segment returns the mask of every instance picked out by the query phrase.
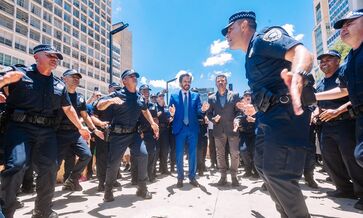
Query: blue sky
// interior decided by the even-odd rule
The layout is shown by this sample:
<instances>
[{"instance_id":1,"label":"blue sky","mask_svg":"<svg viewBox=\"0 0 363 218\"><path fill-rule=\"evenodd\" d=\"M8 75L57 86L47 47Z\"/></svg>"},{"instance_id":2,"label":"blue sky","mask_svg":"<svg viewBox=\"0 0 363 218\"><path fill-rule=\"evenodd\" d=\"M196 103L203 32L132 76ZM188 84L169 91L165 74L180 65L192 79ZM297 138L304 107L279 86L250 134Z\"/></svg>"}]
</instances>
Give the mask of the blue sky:
<instances>
[{"instance_id":1,"label":"blue sky","mask_svg":"<svg viewBox=\"0 0 363 218\"><path fill-rule=\"evenodd\" d=\"M129 29L133 34L133 68L140 73L142 77L140 83L146 83L151 84L152 92L156 92L165 87L165 81L175 78L181 72L188 71L194 76L192 87L215 87L213 76L217 73L224 73L228 75L228 82L233 84L235 91L242 92L248 87L245 75L244 62L245 54L240 51L233 51L226 48L226 43L220 31L227 23L228 19L233 13L243 10L253 10L257 15L258 31L267 26L282 25L295 37L300 40L311 50L312 46L311 36L313 27L313 2L309 0L300 1L278 0L113 0L112 7L112 22L116 23L121 21L129 23Z\"/></svg>"}]
</instances>

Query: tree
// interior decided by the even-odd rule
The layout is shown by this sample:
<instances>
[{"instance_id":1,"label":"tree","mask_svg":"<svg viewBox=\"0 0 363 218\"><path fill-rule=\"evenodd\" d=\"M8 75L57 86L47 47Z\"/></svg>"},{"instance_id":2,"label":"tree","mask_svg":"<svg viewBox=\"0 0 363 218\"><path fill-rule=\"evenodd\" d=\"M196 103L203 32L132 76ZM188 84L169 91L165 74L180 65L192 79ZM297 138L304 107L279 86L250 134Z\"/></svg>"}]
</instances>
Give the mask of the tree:
<instances>
[{"instance_id":1,"label":"tree","mask_svg":"<svg viewBox=\"0 0 363 218\"><path fill-rule=\"evenodd\" d=\"M339 53L340 51L341 57L341 62L343 62L343 61L348 54L351 49L351 47L346 44L339 38L331 47L330 49L337 50Z\"/></svg>"}]
</instances>

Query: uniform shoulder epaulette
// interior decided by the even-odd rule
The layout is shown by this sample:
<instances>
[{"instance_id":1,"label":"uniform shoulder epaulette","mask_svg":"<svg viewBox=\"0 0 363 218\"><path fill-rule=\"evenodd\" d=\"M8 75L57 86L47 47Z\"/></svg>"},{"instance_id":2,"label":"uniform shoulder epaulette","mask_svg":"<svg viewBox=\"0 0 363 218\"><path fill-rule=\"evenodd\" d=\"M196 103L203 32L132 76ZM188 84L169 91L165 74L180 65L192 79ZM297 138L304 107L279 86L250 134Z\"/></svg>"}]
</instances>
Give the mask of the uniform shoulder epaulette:
<instances>
[{"instance_id":1,"label":"uniform shoulder epaulette","mask_svg":"<svg viewBox=\"0 0 363 218\"><path fill-rule=\"evenodd\" d=\"M283 34L288 35L289 35L285 29L279 26L271 26L269 27L265 27L258 35L265 41L266 41L270 42L275 41L281 38Z\"/></svg>"},{"instance_id":2,"label":"uniform shoulder epaulette","mask_svg":"<svg viewBox=\"0 0 363 218\"><path fill-rule=\"evenodd\" d=\"M77 97L79 101L79 102L84 103L85 102L85 98L83 94L78 92L77 93Z\"/></svg>"}]
</instances>

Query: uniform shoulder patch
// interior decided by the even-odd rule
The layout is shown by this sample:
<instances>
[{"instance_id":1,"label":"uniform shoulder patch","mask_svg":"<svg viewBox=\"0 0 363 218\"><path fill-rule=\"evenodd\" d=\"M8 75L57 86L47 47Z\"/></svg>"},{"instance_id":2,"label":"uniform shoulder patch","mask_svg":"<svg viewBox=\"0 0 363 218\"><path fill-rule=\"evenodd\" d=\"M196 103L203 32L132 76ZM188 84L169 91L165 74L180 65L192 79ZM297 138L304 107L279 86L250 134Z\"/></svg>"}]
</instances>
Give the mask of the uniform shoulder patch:
<instances>
[{"instance_id":1,"label":"uniform shoulder patch","mask_svg":"<svg viewBox=\"0 0 363 218\"><path fill-rule=\"evenodd\" d=\"M281 38L283 33L282 32L279 28L273 28L269 30L263 35L263 40L266 41L270 42L278 40Z\"/></svg>"}]
</instances>

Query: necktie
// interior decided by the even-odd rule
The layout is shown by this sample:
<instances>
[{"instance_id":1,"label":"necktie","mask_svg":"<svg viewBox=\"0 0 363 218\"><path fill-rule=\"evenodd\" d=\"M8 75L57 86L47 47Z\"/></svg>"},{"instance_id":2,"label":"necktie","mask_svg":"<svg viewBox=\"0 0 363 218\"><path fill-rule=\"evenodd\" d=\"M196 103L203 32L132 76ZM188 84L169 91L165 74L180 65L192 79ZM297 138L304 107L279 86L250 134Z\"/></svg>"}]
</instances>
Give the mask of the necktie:
<instances>
[{"instance_id":1,"label":"necktie","mask_svg":"<svg viewBox=\"0 0 363 218\"><path fill-rule=\"evenodd\" d=\"M187 93L184 93L184 102L183 100L184 108L184 116L183 121L185 125L188 125L189 123L188 108L188 102Z\"/></svg>"}]
</instances>

